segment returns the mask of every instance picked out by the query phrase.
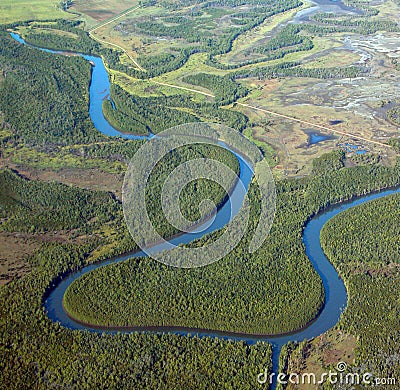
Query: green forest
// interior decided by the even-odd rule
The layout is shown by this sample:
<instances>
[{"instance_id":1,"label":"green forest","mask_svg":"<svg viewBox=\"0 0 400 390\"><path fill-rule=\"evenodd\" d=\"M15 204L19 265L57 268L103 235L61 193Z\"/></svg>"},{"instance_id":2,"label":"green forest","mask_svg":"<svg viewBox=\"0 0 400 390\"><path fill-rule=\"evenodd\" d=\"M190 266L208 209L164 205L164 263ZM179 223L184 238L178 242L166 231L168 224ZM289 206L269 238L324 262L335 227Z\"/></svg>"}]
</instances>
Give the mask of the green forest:
<instances>
[{"instance_id":1,"label":"green forest","mask_svg":"<svg viewBox=\"0 0 400 390\"><path fill-rule=\"evenodd\" d=\"M303 322L316 315L310 311L310 302L321 302L322 296L321 282L305 256L301 240L301 229L306 219L326 205L380 188L398 184L400 165L393 168L374 166L344 168L340 161L341 156L331 155L337 163L316 162L316 175L308 178L284 180L278 184L278 209L276 224L265 246L252 256L245 253L246 243L229 257L212 266L179 274L179 284L171 284L176 279L167 268L145 259L133 260L99 269L74 283L67 296L76 310L80 308L83 318L95 302L107 311L107 316L89 319L105 323L121 324L153 320L154 324L170 319L169 308L187 327L198 321L197 312L205 310L202 324L251 331L278 331L298 327L301 323L290 312L304 310ZM62 274L92 261L93 250L104 242L100 234L96 240L90 236L78 245L55 243L44 244L29 260L35 269L24 278L15 280L1 289L0 336L1 364L3 383L37 386L52 383L64 386L100 386L106 380L107 384L118 383L122 386L155 388L162 383L169 388L182 383L189 387L208 388L215 383L225 383L227 387L254 388L250 378L270 364L270 347L262 342L250 347L242 343L167 335L102 335L69 331L50 321L42 309L42 299L55 280ZM143 308L149 317L117 317L122 313L135 313L135 304ZM250 192L253 220L257 207L257 192L253 186ZM80 284L87 282L85 289L100 295L80 294ZM49 199L59 186L50 186L47 190ZM19 212L11 199L9 209L18 216ZM187 371L176 370L180 361L186 363ZM62 191L60 201L66 203L69 191ZM173 296L180 312L168 305ZM164 293L162 300L156 302L157 292L162 289ZM237 316L234 323L229 322L231 309ZM153 291L148 290L156 280L161 281ZM152 301L159 310L158 314L151 312ZM139 291L143 294L140 300L133 299ZM96 370L87 370L89 364L97 366ZM134 272L130 278L123 271ZM119 305L123 303L127 304L121 312ZM89 234L94 227L88 226L86 230ZM112 288L118 293L106 294ZM200 288L189 293L189 287ZM93 201L97 198L105 195L95 194ZM138 291L127 289L141 287ZM111 209L116 205L109 201ZM185 311L193 315L187 318ZM107 258L112 253L103 253ZM266 319L266 323L255 322Z\"/></svg>"},{"instance_id":2,"label":"green forest","mask_svg":"<svg viewBox=\"0 0 400 390\"><path fill-rule=\"evenodd\" d=\"M254 254L247 251L259 219L261 196L254 179L249 186L249 226L236 248L223 259L204 268L175 269L148 258L134 258L97 268L72 282L62 301L70 317L102 328L97 332L70 330L49 319L43 304L51 291L65 276L88 265L138 250L125 223L120 190L129 161L146 140L131 140L103 135L95 128L88 113L91 65L78 55L54 55L20 44L10 37L10 31L19 31L29 44L40 47L101 56L115 83L119 71L129 76L134 87L157 80L183 83L208 90L216 98L197 99L183 89L172 95L168 87L145 88L142 96L131 94L118 84L111 84L110 99L103 100L103 113L111 125L123 133L144 135L157 134L179 124L205 121L225 124L241 133L250 129L273 126L273 121L247 112L235 102L247 96L260 107L266 100L257 100L261 80L288 78L336 79L369 76L373 65L351 65L319 67L317 47L349 34L369 35L384 32L399 33L399 24L389 20L370 18L378 14L376 7L359 0L346 0L346 4L364 11L356 16L317 13L303 24L280 23L270 30L263 23L301 6L301 0L186 0L188 1L141 1L142 17L125 19L120 31L111 33L138 35L147 46L158 42L162 50L138 49L138 62L147 70L143 72L125 62L122 51L105 46L90 38L86 21L45 20L14 23L0 28L0 234L17 242L20 237L36 240L34 248L23 259L30 271L0 287L0 389L90 388L97 389L255 389L258 373L271 370L272 345L262 340L255 343L194 335L160 334L149 332L111 332L110 327L170 326L263 335L291 332L310 323L320 313L325 297L322 281L306 255L301 233L308 220L329 206L370 192L400 185L400 140L394 136L388 143L393 147L384 164L376 153L349 157L340 149L313 158L311 174L277 180L277 208L273 226L264 244ZM400 195L394 195L348 210L327 223L320 237L323 249L345 281L349 296L348 307L334 329L356 337L356 365L368 364L375 377L400 377L399 350L400 300L398 294L400 251ZM167 238L180 232L166 220L161 207L161 193L167 177L184 162L196 159L213 159L240 173L239 162L231 152L215 145L197 144L176 149L159 160L149 178L145 192L148 215L162 237ZM206 198L221 208L228 196L222 186L205 179L196 179L183 188L178 198L181 213L193 223L201 217L199 205ZM263 36L231 62L222 60L234 47L236 38L255 29ZM400 112L396 100L381 110L393 126L400 123ZM187 245L191 247L207 246L223 233L224 228ZM293 352L307 343L285 345L279 362L283 368ZM259 140L276 164L281 151ZM311 67L303 66L301 54L316 50ZM396 73L400 66L394 58L384 66ZM97 183L109 179L107 191L97 190ZM66 185L66 171L80 180ZM236 180L221 178L226 187L232 189ZM191 60L203 58L193 73ZM188 62L182 75L170 75ZM152 15L151 6L164 12ZM174 39L178 45L161 46ZM86 186L87 176L95 183ZM266 104L278 104L274 97ZM330 38L321 44L318 38Z\"/></svg>"},{"instance_id":3,"label":"green forest","mask_svg":"<svg viewBox=\"0 0 400 390\"><path fill-rule=\"evenodd\" d=\"M233 98L232 94L236 91L244 91L236 83L231 80L227 82L228 86L227 90L224 90L220 100L213 103L198 103L193 100L187 95L183 95L148 97L143 97L131 95L116 84L111 84L111 95L116 108L115 110L109 101L105 100L103 104L103 111L105 116L110 123L123 132L133 132L137 134L147 134L150 132L156 134L171 127L186 123L196 122L204 120L216 123L222 123L241 132L246 126L248 119L244 114L220 107L224 102Z\"/></svg>"},{"instance_id":4,"label":"green forest","mask_svg":"<svg viewBox=\"0 0 400 390\"><path fill-rule=\"evenodd\" d=\"M88 113L89 98L90 64L82 58L57 56L24 46L15 41L5 32L0 32L0 60L2 64L4 80L0 83L0 103L5 120L16 132L19 139L25 143L37 145L44 144L67 144L83 142L91 142L104 139L102 135L94 128Z\"/></svg>"},{"instance_id":5,"label":"green forest","mask_svg":"<svg viewBox=\"0 0 400 390\"><path fill-rule=\"evenodd\" d=\"M400 196L396 194L355 207L344 212L327 223L321 234L321 243L325 252L346 282L350 297L348 306L341 321L338 325L339 329L357 337L356 360L357 365L368 364L368 368L376 377L387 378L398 378L400 374L400 364L398 359L399 343L399 333L400 303L397 287L400 281L399 265L400 261Z\"/></svg>"},{"instance_id":6,"label":"green forest","mask_svg":"<svg viewBox=\"0 0 400 390\"><path fill-rule=\"evenodd\" d=\"M202 73L198 73L183 78L183 82L184 81L190 84L197 85L209 89L215 93L215 99L216 103L221 104L227 105L234 102L238 99L247 95L248 90L244 87L235 82L230 76L224 76L224 77L215 75Z\"/></svg>"},{"instance_id":7,"label":"green forest","mask_svg":"<svg viewBox=\"0 0 400 390\"><path fill-rule=\"evenodd\" d=\"M77 188L68 187L59 183L45 183L37 181L29 181L8 170L1 170L0 175L0 185L2 190L0 196L0 216L3 220L0 226L0 231L18 232L40 232L77 229L88 225L92 221L91 228L98 227L114 218L117 211L118 205L109 193L97 193Z\"/></svg>"},{"instance_id":8,"label":"green forest","mask_svg":"<svg viewBox=\"0 0 400 390\"><path fill-rule=\"evenodd\" d=\"M245 250L254 224L250 224L248 233L236 249L223 260L204 268L185 270L174 270L147 259L134 259L123 263L100 268L86 275L71 285L65 297L64 305L74 317L93 324L122 326L169 325L197 327L251 333L279 333L302 327L318 313L324 298L322 284L305 255L301 235L303 226L309 217L330 204L369 192L373 190L398 184L400 164L391 169L380 166L362 166L352 169L344 168L342 154L334 153L315 162L315 176L308 179L278 182L278 203L274 226L263 247L251 255ZM257 216L257 191L251 186L250 193L252 205L251 212L253 219ZM213 237L204 237L196 245L206 244ZM109 295L110 284L118 294ZM272 299L264 300L265 295Z\"/></svg>"}]
</instances>

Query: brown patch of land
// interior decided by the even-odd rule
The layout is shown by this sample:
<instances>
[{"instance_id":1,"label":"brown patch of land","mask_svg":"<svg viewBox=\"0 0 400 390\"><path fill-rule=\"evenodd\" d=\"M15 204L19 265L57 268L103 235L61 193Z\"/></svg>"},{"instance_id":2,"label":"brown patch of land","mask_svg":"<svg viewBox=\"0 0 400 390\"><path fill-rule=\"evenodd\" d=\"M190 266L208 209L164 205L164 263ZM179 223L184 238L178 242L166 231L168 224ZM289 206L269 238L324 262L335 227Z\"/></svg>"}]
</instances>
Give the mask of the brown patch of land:
<instances>
[{"instance_id":1,"label":"brown patch of land","mask_svg":"<svg viewBox=\"0 0 400 390\"><path fill-rule=\"evenodd\" d=\"M88 16L96 21L101 22L116 16L127 9L137 5L137 1L123 0L103 0L99 2L98 0L74 0L71 8L69 9L72 11L84 14Z\"/></svg>"},{"instance_id":2,"label":"brown patch of land","mask_svg":"<svg viewBox=\"0 0 400 390\"><path fill-rule=\"evenodd\" d=\"M329 369L335 368L336 364L340 362L344 362L348 365L354 363L355 357L356 338L354 336L347 334L335 329L328 332L306 343L301 345L293 351L289 359L287 373L296 373L300 374L307 373L314 373L318 381L323 373L329 372ZM288 390L298 389L305 390L314 390L316 385L312 384L291 384L289 383L286 388Z\"/></svg>"},{"instance_id":3,"label":"brown patch of land","mask_svg":"<svg viewBox=\"0 0 400 390\"><path fill-rule=\"evenodd\" d=\"M30 238L26 237L22 237L12 233L6 233L2 232L0 235L0 286L5 284L17 277L21 277L26 274L31 270L31 267L27 261L27 257L32 254L39 245L39 244Z\"/></svg>"},{"instance_id":4,"label":"brown patch of land","mask_svg":"<svg viewBox=\"0 0 400 390\"><path fill-rule=\"evenodd\" d=\"M32 268L27 259L44 243L52 242L67 243L77 243L81 242L86 238L83 236L73 237L74 231L66 232L59 232L54 232L38 233L34 234L18 232L0 232L0 286L4 285L16 278L20 278L29 273Z\"/></svg>"},{"instance_id":5,"label":"brown patch of land","mask_svg":"<svg viewBox=\"0 0 400 390\"><path fill-rule=\"evenodd\" d=\"M235 108L246 114L252 123L257 125L253 127L253 139L273 145L280 163L274 168L278 176L302 176L310 173L313 159L347 143L359 145L360 149L366 149L369 153L381 156L379 162L390 166L393 162L395 157L395 151L388 147L379 145L398 135L398 128L380 116L376 106L381 98L376 96L378 89L389 100L393 98L395 91L387 82L373 78L341 79L333 79L323 80L311 78L297 78L289 77L282 79L261 81L254 79L240 80L243 84L249 88L252 92L240 102L305 121L310 124L307 125L272 115L265 112L259 112L239 104ZM312 127L311 123L333 129L326 135L333 135L334 138L313 144L310 144L307 132L319 129ZM367 141L361 141L362 138L375 141L375 144Z\"/></svg>"},{"instance_id":6,"label":"brown patch of land","mask_svg":"<svg viewBox=\"0 0 400 390\"><path fill-rule=\"evenodd\" d=\"M21 175L31 180L39 180L48 182L52 182L54 181L87 189L112 192L116 197L120 199L121 195L123 179L123 174L115 174L109 173L95 169L62 168L57 170L57 171L49 169L39 169L28 166L18 165L8 162L7 166L12 169L16 170Z\"/></svg>"}]
</instances>

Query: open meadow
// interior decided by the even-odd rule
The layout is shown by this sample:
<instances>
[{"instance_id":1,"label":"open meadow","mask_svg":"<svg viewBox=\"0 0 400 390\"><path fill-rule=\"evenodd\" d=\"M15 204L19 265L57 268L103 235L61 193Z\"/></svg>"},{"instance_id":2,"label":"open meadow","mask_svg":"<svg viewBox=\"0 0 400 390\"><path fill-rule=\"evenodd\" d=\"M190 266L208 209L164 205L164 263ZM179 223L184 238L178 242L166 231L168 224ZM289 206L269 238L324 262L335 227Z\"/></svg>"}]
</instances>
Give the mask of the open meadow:
<instances>
[{"instance_id":1,"label":"open meadow","mask_svg":"<svg viewBox=\"0 0 400 390\"><path fill-rule=\"evenodd\" d=\"M61 10L61 2L57 0L2 0L0 4L0 24L10 23L18 21L35 20L41 20L61 18L68 19L74 16Z\"/></svg>"}]
</instances>

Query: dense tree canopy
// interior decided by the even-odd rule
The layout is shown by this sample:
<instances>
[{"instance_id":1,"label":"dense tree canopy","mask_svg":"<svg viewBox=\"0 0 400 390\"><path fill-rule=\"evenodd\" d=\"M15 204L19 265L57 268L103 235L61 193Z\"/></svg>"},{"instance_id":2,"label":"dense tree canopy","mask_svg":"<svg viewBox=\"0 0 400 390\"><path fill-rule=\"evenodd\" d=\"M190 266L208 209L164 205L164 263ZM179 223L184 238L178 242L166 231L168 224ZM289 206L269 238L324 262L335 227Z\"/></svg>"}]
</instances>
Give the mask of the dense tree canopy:
<instances>
[{"instance_id":1,"label":"dense tree canopy","mask_svg":"<svg viewBox=\"0 0 400 390\"><path fill-rule=\"evenodd\" d=\"M398 378L400 374L400 364L398 359L400 303L397 287L400 281L400 274L398 266L400 262L400 228L399 224L400 216L400 194L367 203L345 211L326 224L321 235L321 242L324 250L341 275L346 281L349 291L349 303L343 318L339 324L339 328L350 334L357 336L356 363L362 366L368 363L368 371L373 373L374 377L383 378Z\"/></svg>"}]
</instances>

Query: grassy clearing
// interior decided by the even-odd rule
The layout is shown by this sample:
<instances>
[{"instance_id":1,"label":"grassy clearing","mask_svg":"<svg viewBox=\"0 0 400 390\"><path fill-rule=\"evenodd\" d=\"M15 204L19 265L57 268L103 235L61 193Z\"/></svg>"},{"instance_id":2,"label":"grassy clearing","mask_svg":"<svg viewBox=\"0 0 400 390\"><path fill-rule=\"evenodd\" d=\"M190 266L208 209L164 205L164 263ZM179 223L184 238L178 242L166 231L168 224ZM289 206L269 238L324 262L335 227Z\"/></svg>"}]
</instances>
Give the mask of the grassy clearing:
<instances>
[{"instance_id":1,"label":"grassy clearing","mask_svg":"<svg viewBox=\"0 0 400 390\"><path fill-rule=\"evenodd\" d=\"M206 96L185 90L158 84L151 80L140 80L136 79L118 71L110 70L111 77L111 81L119 86L129 93L136 96L143 97L154 97L162 95L164 96L187 95L192 97L195 102L202 102L206 100ZM191 88L193 86L187 85Z\"/></svg>"},{"instance_id":2,"label":"grassy clearing","mask_svg":"<svg viewBox=\"0 0 400 390\"><path fill-rule=\"evenodd\" d=\"M257 146L261 149L270 167L272 168L276 166L278 161L274 148L269 144L268 143L258 139L255 135L254 133L254 129L249 127L247 127L242 134Z\"/></svg>"},{"instance_id":3,"label":"grassy clearing","mask_svg":"<svg viewBox=\"0 0 400 390\"><path fill-rule=\"evenodd\" d=\"M208 97L197 93L182 89L175 88L157 84L157 82L176 85L187 88L193 88L199 91L212 94L214 92L198 86L193 87L191 84L185 83L180 80L186 76L201 72L223 75L227 72L222 70L217 70L209 66L204 63L207 57L206 53L199 53L191 56L187 62L180 68L149 80L140 80L129 76L121 72L110 69L109 70L112 77L112 81L131 94L143 97L156 96L164 95L169 96L180 95L184 94L192 97L195 102L204 102Z\"/></svg>"},{"instance_id":4,"label":"grassy clearing","mask_svg":"<svg viewBox=\"0 0 400 390\"><path fill-rule=\"evenodd\" d=\"M19 21L34 20L54 19L58 18L69 19L76 16L62 11L59 7L59 0L2 0L0 3L0 22L1 24Z\"/></svg>"},{"instance_id":5,"label":"grassy clearing","mask_svg":"<svg viewBox=\"0 0 400 390\"><path fill-rule=\"evenodd\" d=\"M80 169L96 169L113 174L118 174L124 171L127 165L118 161L109 162L98 158L89 158L81 156L75 156L68 152L67 148L52 154L42 152L24 146L14 148L9 147L4 151L4 156L10 163L20 165L28 166L33 168L42 169L58 170L67 168Z\"/></svg>"},{"instance_id":6,"label":"grassy clearing","mask_svg":"<svg viewBox=\"0 0 400 390\"><path fill-rule=\"evenodd\" d=\"M90 33L95 38L123 47L128 53L128 54L134 58L138 58L138 50L146 46L144 41L135 35L121 35L121 33L115 29L116 25L129 19L143 17L150 14L155 16L161 13L162 8L156 7L148 7L144 8L139 8L125 16L104 26L101 26ZM125 54L121 58L121 62L132 65L129 59ZM114 15L111 15L110 18L119 14L125 10L122 10ZM90 28L95 27L95 24L91 23ZM132 5L127 8L132 8Z\"/></svg>"},{"instance_id":7,"label":"grassy clearing","mask_svg":"<svg viewBox=\"0 0 400 390\"><path fill-rule=\"evenodd\" d=\"M376 5L371 5L371 7L377 9L380 13L374 18L378 19L391 20L397 22L398 22L398 16L400 12L400 5L399 3L392 0L389 0Z\"/></svg>"},{"instance_id":8,"label":"grassy clearing","mask_svg":"<svg viewBox=\"0 0 400 390\"><path fill-rule=\"evenodd\" d=\"M320 54L303 65L303 68L322 68L326 67L326 68L338 66L342 67L353 64L360 59L360 56L350 51L343 50L337 51L331 50L327 50L326 54L322 52Z\"/></svg>"},{"instance_id":9,"label":"grassy clearing","mask_svg":"<svg viewBox=\"0 0 400 390\"><path fill-rule=\"evenodd\" d=\"M36 27L37 23L33 22L28 26L21 26L14 29L23 37L25 37L29 32L56 35L63 37L75 39L78 39L78 35L72 32L65 31L54 28L51 27L54 26L54 23L49 23L48 26L50 27Z\"/></svg>"},{"instance_id":10,"label":"grassy clearing","mask_svg":"<svg viewBox=\"0 0 400 390\"><path fill-rule=\"evenodd\" d=\"M188 61L184 65L178 69L164 74L153 79L155 81L168 83L177 81L181 78L188 75L195 73L210 73L222 76L228 72L226 70L222 70L216 69L210 66L205 64L205 62L208 56L206 53L198 53L190 56Z\"/></svg>"},{"instance_id":11,"label":"grassy clearing","mask_svg":"<svg viewBox=\"0 0 400 390\"><path fill-rule=\"evenodd\" d=\"M296 372L300 374L307 373L314 373L318 379L323 373L327 371L327 367L334 365L341 361L343 361L350 365L355 362L355 355L354 350L356 346L356 338L353 336L334 329L316 338L309 342L303 342L291 353L289 358L287 372ZM314 390L316 385L305 383L296 385L288 383L287 390Z\"/></svg>"},{"instance_id":12,"label":"grassy clearing","mask_svg":"<svg viewBox=\"0 0 400 390\"><path fill-rule=\"evenodd\" d=\"M261 40L265 40L265 35L269 33L281 24L288 21L292 19L295 14L301 10L309 7L309 4L305 3L302 6L273 16L264 21L261 25L239 36L233 43L231 51L225 54L215 57L222 63L227 64L231 64L233 58L239 53L244 51L256 45Z\"/></svg>"},{"instance_id":13,"label":"grassy clearing","mask_svg":"<svg viewBox=\"0 0 400 390\"><path fill-rule=\"evenodd\" d=\"M18 277L22 277L30 271L31 267L27 261L27 257L34 252L38 245L34 240L14 234L2 232L0 234L0 286L4 285L13 279Z\"/></svg>"},{"instance_id":14,"label":"grassy clearing","mask_svg":"<svg viewBox=\"0 0 400 390\"><path fill-rule=\"evenodd\" d=\"M76 16L66 12L63 12L59 6L60 0L2 0L0 3L0 24L16 22L17 21L36 20L55 19L59 18L68 19L75 18Z\"/></svg>"}]
</instances>

